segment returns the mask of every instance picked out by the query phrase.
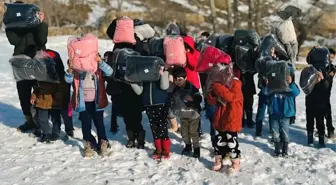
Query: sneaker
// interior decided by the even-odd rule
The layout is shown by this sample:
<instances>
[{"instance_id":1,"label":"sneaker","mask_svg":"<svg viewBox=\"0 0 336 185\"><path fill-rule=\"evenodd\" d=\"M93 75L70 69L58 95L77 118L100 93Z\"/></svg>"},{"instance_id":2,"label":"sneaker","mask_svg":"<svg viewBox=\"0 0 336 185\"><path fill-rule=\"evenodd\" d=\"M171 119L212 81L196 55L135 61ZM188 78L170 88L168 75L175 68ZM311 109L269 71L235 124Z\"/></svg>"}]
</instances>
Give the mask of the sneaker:
<instances>
[{"instance_id":1,"label":"sneaker","mask_svg":"<svg viewBox=\"0 0 336 185\"><path fill-rule=\"evenodd\" d=\"M192 151L192 145L190 144L186 144L185 148L182 150L182 155L189 155Z\"/></svg>"},{"instance_id":2,"label":"sneaker","mask_svg":"<svg viewBox=\"0 0 336 185\"><path fill-rule=\"evenodd\" d=\"M87 141L86 140L84 147L84 157L90 158L93 157L95 152L93 148L91 143Z\"/></svg>"},{"instance_id":3,"label":"sneaker","mask_svg":"<svg viewBox=\"0 0 336 185\"><path fill-rule=\"evenodd\" d=\"M66 131L67 136L72 137L73 139L74 135L74 131L72 130L70 131Z\"/></svg>"},{"instance_id":4,"label":"sneaker","mask_svg":"<svg viewBox=\"0 0 336 185\"><path fill-rule=\"evenodd\" d=\"M108 149L111 147L108 141L106 140L101 140L100 149L99 154L102 156L107 156L109 152Z\"/></svg>"}]
</instances>

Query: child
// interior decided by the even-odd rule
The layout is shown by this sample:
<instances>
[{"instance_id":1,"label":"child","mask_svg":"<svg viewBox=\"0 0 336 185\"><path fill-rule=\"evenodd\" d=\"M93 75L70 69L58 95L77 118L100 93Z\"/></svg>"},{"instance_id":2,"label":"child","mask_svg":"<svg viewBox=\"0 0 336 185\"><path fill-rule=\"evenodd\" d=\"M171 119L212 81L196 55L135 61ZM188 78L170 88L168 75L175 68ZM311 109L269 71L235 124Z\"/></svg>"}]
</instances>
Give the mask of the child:
<instances>
[{"instance_id":1,"label":"child","mask_svg":"<svg viewBox=\"0 0 336 185\"><path fill-rule=\"evenodd\" d=\"M200 118L194 119L190 119L182 118L180 119L181 123L181 134L184 141L186 145L182 152L183 155L187 155L191 153L192 151L192 147L193 145L194 152L193 157L198 158L200 157L200 146L199 142L200 138L199 133L199 126ZM191 83L187 82L185 69L183 68L175 68L173 76L174 76L174 80L176 87L174 90L174 93L183 91L187 91L187 95L184 97L183 101L186 101L186 105L197 112L199 111L200 104L202 100L202 97L197 88L194 87Z\"/></svg>"},{"instance_id":2,"label":"child","mask_svg":"<svg viewBox=\"0 0 336 185\"><path fill-rule=\"evenodd\" d=\"M58 140L60 135L60 130L62 122L61 121L61 116L62 116L65 127L66 134L71 137L74 137L72 115L69 111L70 94L70 90L71 86L67 83L65 81L63 77L64 77L65 73L63 63L61 58L59 54L55 51L51 50L47 50L48 55L54 59L56 63L56 70L60 77L60 82L61 83L57 84L57 89L53 98L55 102L58 102L58 106L53 106L51 111L50 114L53 125L52 130L52 135L51 140L54 141Z\"/></svg>"},{"instance_id":3,"label":"child","mask_svg":"<svg viewBox=\"0 0 336 185\"><path fill-rule=\"evenodd\" d=\"M334 139L335 135L334 136L334 131L335 129L332 123L332 116L331 105L330 100L332 87L333 81L333 79L335 75L336 69L332 62L334 60L335 56L335 50L334 50L331 48L329 48L329 52L330 52L328 69L329 81L328 105L326 116L325 116L328 133L328 139Z\"/></svg>"},{"instance_id":4,"label":"child","mask_svg":"<svg viewBox=\"0 0 336 185\"><path fill-rule=\"evenodd\" d=\"M290 66L290 76L287 77L287 81L292 92L284 93L276 93L268 97L269 101L269 114L271 118L272 132L273 139L275 148L275 154L277 157L281 155L286 158L288 155L289 130L290 121L291 117L295 116L295 105L294 98L300 94L300 90L292 79L294 75L294 69ZM266 86L268 82L266 79ZM281 152L282 149L282 154Z\"/></svg>"},{"instance_id":5,"label":"child","mask_svg":"<svg viewBox=\"0 0 336 185\"><path fill-rule=\"evenodd\" d=\"M131 85L133 89L138 95L142 94L142 102L145 107L146 113L148 117L154 140L154 144L156 149L153 155L153 159L159 159L162 157L166 159L170 158L170 140L168 134L168 130L167 119L168 109L167 105L168 101L168 94L167 90L169 86L168 71L163 72L163 68L161 71L162 75L159 81L155 82L144 82L142 85L132 84Z\"/></svg>"},{"instance_id":6,"label":"child","mask_svg":"<svg viewBox=\"0 0 336 185\"><path fill-rule=\"evenodd\" d=\"M240 153L238 141L238 133L242 127L241 121L243 116L243 96L241 88L242 84L236 76L233 80L232 87L233 88L229 89L225 86L219 83L214 83L212 86L212 90L208 93L207 98L209 104L213 105L217 105L217 109L213 118L212 123L214 127L218 132L216 137L215 158L215 162L213 168L214 171L219 171L222 167L222 162L226 155L229 154L232 164L232 165L229 169L229 173L239 171L240 167ZM226 106L218 102L219 97L221 101L226 101Z\"/></svg>"},{"instance_id":7,"label":"child","mask_svg":"<svg viewBox=\"0 0 336 185\"><path fill-rule=\"evenodd\" d=\"M103 73L107 76L111 76L113 71L98 55L96 59L98 67L99 67L95 74L93 74L86 72L78 72L72 70L72 61L69 61L69 68L65 76L65 81L68 83L73 83L73 88L72 103L73 109L79 113L79 118L82 123L82 128L83 138L85 142L84 151L84 157L92 157L94 154L94 150L96 150L103 156L107 155L110 145L106 136L105 128L103 118L104 120L104 113L102 109L108 105L107 97L105 91L105 83L103 77ZM91 133L92 119L94 123L97 130L98 140L98 144L95 138Z\"/></svg>"}]
</instances>

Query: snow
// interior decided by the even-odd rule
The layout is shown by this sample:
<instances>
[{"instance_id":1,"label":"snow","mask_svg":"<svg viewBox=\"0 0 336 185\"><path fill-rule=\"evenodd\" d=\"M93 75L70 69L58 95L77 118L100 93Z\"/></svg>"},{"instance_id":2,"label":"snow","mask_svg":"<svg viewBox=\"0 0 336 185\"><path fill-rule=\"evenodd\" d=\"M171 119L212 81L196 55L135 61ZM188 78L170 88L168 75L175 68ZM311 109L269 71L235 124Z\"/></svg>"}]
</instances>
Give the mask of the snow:
<instances>
[{"instance_id":1,"label":"snow","mask_svg":"<svg viewBox=\"0 0 336 185\"><path fill-rule=\"evenodd\" d=\"M112 152L111 156L103 158L96 156L91 159L84 159L81 152L83 147L80 123L76 113L74 117L75 131L75 137L66 141L59 141L52 145L41 144L26 134L22 134L16 131L16 127L23 123L24 119L21 112L15 85L11 72L11 68L8 61L12 54L13 47L9 45L4 34L0 34L0 56L2 60L0 64L0 165L0 185L45 185L79 185L83 184L100 185L120 185L139 184L172 185L176 184L209 185L225 184L256 185L285 185L301 184L324 185L335 184L336 180L336 143L329 142L326 149L311 148L306 146L305 120L305 96L302 92L297 99L297 123L290 128L291 142L289 146L291 156L287 159L272 157L272 147L267 136L258 139L254 139L254 129L245 129L239 134L240 148L242 152L241 170L238 174L228 177L222 173L210 171L214 158L211 153L211 148L209 132L209 122L203 118L202 125L204 135L201 141L201 160L197 160L179 155L184 145L180 135L170 133L172 144L172 154L171 159L158 163L150 158L154 148L147 118L144 113L143 125L147 133L146 150L129 149L125 147L126 142L125 129L122 119L119 119L120 132L115 135L107 133L112 146ZM65 62L67 58L66 44L68 36L50 37L48 41L48 48L58 50ZM112 41L99 40L99 48L101 53L112 48ZM105 110L105 119L106 129L109 129L111 106ZM263 134L267 135L268 131L267 123L265 123ZM254 112L256 112L258 96L255 96ZM336 99L336 92L335 87L332 92L332 99ZM332 106L335 113L336 102L332 100ZM299 81L299 72L297 72L297 81Z\"/></svg>"},{"instance_id":2,"label":"snow","mask_svg":"<svg viewBox=\"0 0 336 185\"><path fill-rule=\"evenodd\" d=\"M99 21L98 20L105 15L106 8L104 8L98 5L95 5L90 8L92 8L92 12L90 12L88 16L89 16L86 24L87 26L98 25Z\"/></svg>"},{"instance_id":3,"label":"snow","mask_svg":"<svg viewBox=\"0 0 336 185\"><path fill-rule=\"evenodd\" d=\"M248 5L243 4L238 6L238 11L243 13L247 13L249 9Z\"/></svg>"}]
</instances>

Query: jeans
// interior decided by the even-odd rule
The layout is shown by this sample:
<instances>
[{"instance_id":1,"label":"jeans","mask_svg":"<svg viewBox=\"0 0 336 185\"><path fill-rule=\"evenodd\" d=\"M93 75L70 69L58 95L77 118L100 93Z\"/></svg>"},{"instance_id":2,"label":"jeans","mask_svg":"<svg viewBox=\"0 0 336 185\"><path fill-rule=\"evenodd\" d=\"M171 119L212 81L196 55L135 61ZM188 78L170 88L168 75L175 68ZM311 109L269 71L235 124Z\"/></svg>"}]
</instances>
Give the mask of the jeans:
<instances>
[{"instance_id":1,"label":"jeans","mask_svg":"<svg viewBox=\"0 0 336 185\"><path fill-rule=\"evenodd\" d=\"M265 114L267 106L267 96L263 94L259 93L258 107L257 111L256 120L256 131L257 133L261 133L262 132L262 128L264 117L265 119ZM272 129L271 118L269 115L269 125L271 131Z\"/></svg>"},{"instance_id":2,"label":"jeans","mask_svg":"<svg viewBox=\"0 0 336 185\"><path fill-rule=\"evenodd\" d=\"M97 142L94 136L91 134L92 122L92 120L97 130L98 142L99 145L102 140L107 140L105 128L103 118L104 111L103 110L97 111L95 102L85 102L85 104L86 110L82 112L79 113L79 118L82 124L82 129L83 139L86 141L90 142L94 147L98 148Z\"/></svg>"},{"instance_id":3,"label":"jeans","mask_svg":"<svg viewBox=\"0 0 336 185\"><path fill-rule=\"evenodd\" d=\"M72 131L74 130L73 125L72 117L69 117L68 114L68 110L66 109L62 110L52 110L51 113L51 117L53 125L52 132L53 134L60 135L61 125L62 123L61 118L62 116L63 120L65 127L65 131L67 132Z\"/></svg>"},{"instance_id":4,"label":"jeans","mask_svg":"<svg viewBox=\"0 0 336 185\"><path fill-rule=\"evenodd\" d=\"M51 134L52 132L52 128L50 123L49 122L49 116L50 110L40 109L41 108L36 108L36 112L35 117L36 124L38 127L37 131L38 130L41 130L43 134Z\"/></svg>"},{"instance_id":5,"label":"jeans","mask_svg":"<svg viewBox=\"0 0 336 185\"><path fill-rule=\"evenodd\" d=\"M281 118L277 119L272 119L271 126L272 124L272 131L273 141L275 142L279 142L288 143L289 141L289 132L290 118Z\"/></svg>"}]
</instances>

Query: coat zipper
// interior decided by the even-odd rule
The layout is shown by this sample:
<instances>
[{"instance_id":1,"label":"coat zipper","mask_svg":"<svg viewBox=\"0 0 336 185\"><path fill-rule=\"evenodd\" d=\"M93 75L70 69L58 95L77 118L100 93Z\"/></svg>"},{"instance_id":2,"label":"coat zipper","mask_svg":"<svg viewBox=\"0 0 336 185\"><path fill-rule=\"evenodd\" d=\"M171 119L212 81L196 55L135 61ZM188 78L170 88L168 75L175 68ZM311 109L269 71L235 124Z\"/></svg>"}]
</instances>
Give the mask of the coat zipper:
<instances>
[{"instance_id":1,"label":"coat zipper","mask_svg":"<svg viewBox=\"0 0 336 185\"><path fill-rule=\"evenodd\" d=\"M153 105L152 100L152 83L150 81L150 105Z\"/></svg>"}]
</instances>

